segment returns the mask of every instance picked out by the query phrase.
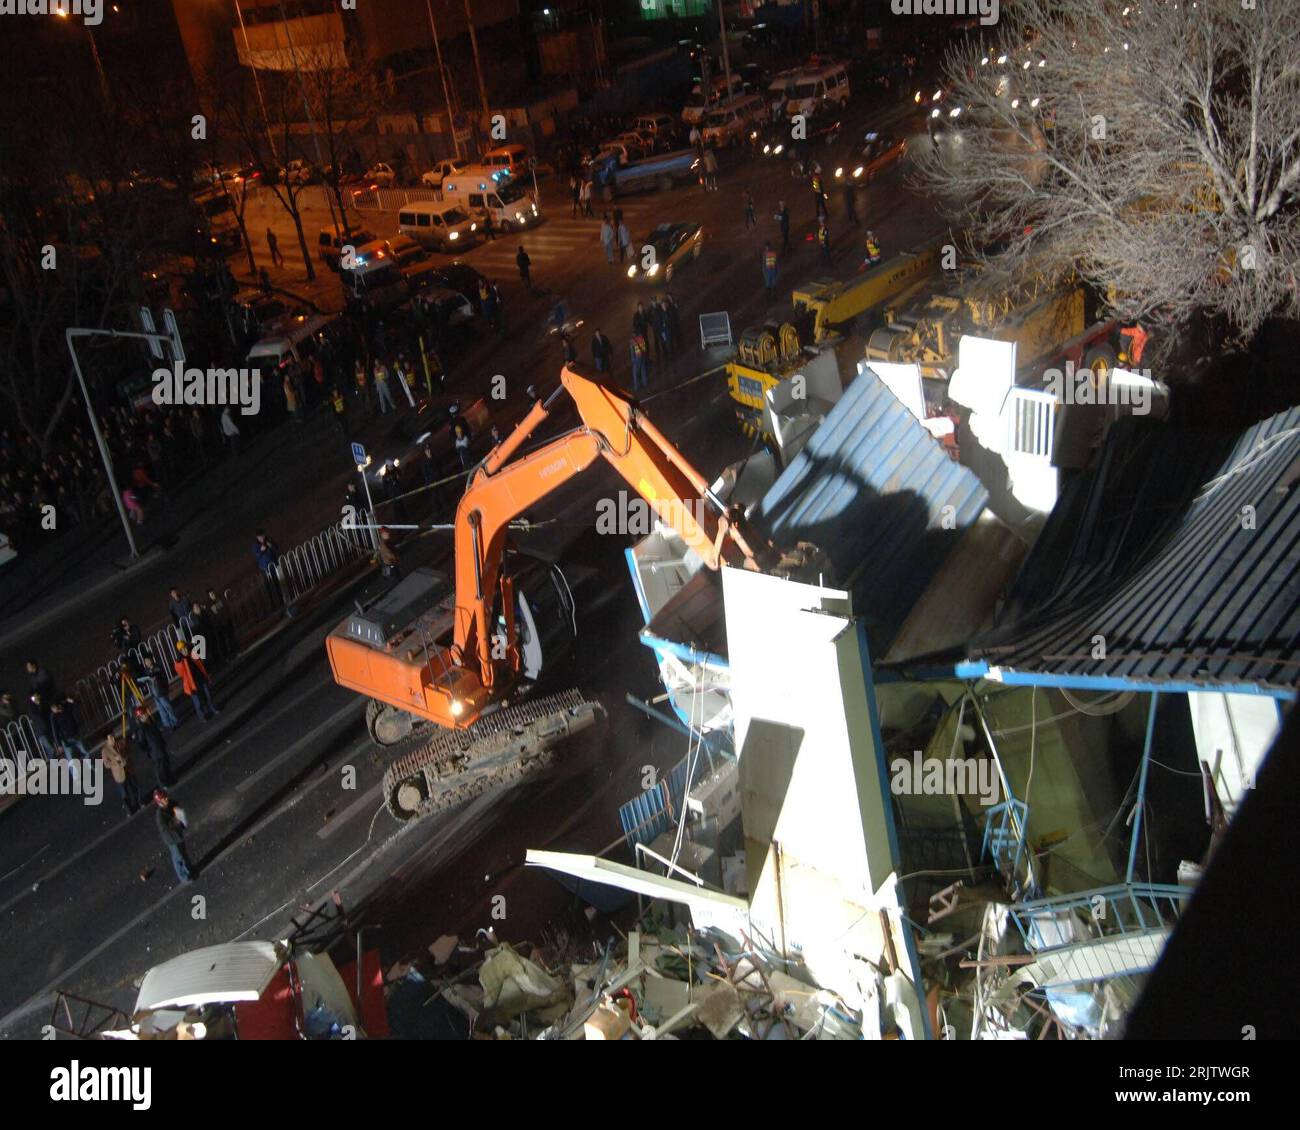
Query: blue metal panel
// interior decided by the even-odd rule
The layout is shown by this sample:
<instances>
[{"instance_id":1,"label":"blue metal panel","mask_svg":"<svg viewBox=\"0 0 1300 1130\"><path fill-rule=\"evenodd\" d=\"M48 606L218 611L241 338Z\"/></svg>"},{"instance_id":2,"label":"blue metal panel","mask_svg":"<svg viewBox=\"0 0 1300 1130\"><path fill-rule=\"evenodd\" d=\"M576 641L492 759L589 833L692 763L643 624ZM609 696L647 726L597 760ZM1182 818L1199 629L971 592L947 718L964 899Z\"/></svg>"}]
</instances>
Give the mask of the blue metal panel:
<instances>
[{"instance_id":1,"label":"blue metal panel","mask_svg":"<svg viewBox=\"0 0 1300 1130\"><path fill-rule=\"evenodd\" d=\"M619 820L629 847L634 851L637 843L648 844L675 825L683 812L686 783L687 759L683 758L667 777L658 781L654 787L644 791L620 807Z\"/></svg>"},{"instance_id":2,"label":"blue metal panel","mask_svg":"<svg viewBox=\"0 0 1300 1130\"><path fill-rule=\"evenodd\" d=\"M633 548L629 547L624 550L625 558L631 577L633 588L645 623L649 623L651 616L636 565Z\"/></svg>"},{"instance_id":3,"label":"blue metal panel","mask_svg":"<svg viewBox=\"0 0 1300 1130\"><path fill-rule=\"evenodd\" d=\"M835 575L829 581L853 591L855 611L866 621L874 650L883 653L914 604L962 535L985 508L989 495L973 472L955 462L869 367L856 378L802 450L764 496L756 509L756 522L778 546L789 547L802 540L815 543L830 556Z\"/></svg>"},{"instance_id":4,"label":"blue metal panel","mask_svg":"<svg viewBox=\"0 0 1300 1130\"><path fill-rule=\"evenodd\" d=\"M1254 683L1216 682L1144 678L1067 675L1050 672L1038 673L991 667L984 661L960 661L949 671L933 668L922 670L908 669L907 676L923 680L941 680L954 676L964 679L986 678L1006 686L1037 686L1075 690L1186 693L1210 691L1225 693L1261 695L1275 698L1280 703L1296 698L1296 688L1262 686Z\"/></svg>"}]
</instances>

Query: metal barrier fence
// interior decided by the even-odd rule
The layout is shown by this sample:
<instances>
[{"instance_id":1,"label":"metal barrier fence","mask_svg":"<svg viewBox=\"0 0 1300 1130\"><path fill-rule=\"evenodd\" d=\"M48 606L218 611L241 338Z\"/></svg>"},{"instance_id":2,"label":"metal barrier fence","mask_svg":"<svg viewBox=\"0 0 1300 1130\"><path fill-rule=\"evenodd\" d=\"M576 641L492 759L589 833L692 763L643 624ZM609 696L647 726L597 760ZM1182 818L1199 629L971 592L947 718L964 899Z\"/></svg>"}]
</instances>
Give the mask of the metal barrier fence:
<instances>
[{"instance_id":1,"label":"metal barrier fence","mask_svg":"<svg viewBox=\"0 0 1300 1130\"><path fill-rule=\"evenodd\" d=\"M279 612L287 602L291 604L346 567L374 553L377 547L371 514L361 510L354 525L340 520L280 556L273 581L258 575L224 591L223 596L236 649L249 629ZM116 656L74 682L68 695L73 701L82 734L114 722L137 701L122 677L123 656ZM173 665L178 640L192 641L195 627L187 617L179 626L171 624L157 630L126 654L132 663L128 671L143 672L146 655L154 660L159 693L165 693L176 678ZM146 688L140 685L141 697L148 699ZM30 723L25 716L18 720L30 729ZM33 735L29 749L36 749Z\"/></svg>"},{"instance_id":2,"label":"metal barrier fence","mask_svg":"<svg viewBox=\"0 0 1300 1130\"><path fill-rule=\"evenodd\" d=\"M22 773L26 772L30 760L43 756L29 718L24 714L0 729L0 756L10 762Z\"/></svg>"},{"instance_id":3,"label":"metal barrier fence","mask_svg":"<svg viewBox=\"0 0 1300 1130\"><path fill-rule=\"evenodd\" d=\"M346 197L349 206L359 212L368 211L397 211L413 202L437 202L442 200L441 190L423 187L411 187L410 188L364 189L354 190Z\"/></svg>"}]
</instances>

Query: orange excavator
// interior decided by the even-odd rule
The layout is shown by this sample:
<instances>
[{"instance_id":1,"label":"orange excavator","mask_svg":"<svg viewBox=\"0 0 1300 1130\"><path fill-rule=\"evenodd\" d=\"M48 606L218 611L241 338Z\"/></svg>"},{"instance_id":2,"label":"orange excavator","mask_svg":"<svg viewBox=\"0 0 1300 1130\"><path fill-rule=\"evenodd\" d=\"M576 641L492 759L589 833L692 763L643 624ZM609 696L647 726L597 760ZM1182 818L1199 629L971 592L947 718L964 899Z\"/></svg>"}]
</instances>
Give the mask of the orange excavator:
<instances>
[{"instance_id":1,"label":"orange excavator","mask_svg":"<svg viewBox=\"0 0 1300 1130\"><path fill-rule=\"evenodd\" d=\"M389 809L402 820L427 815L548 766L559 741L598 722L602 708L574 691L530 699L537 667L535 608L523 595L506 539L511 526L524 512L603 457L712 570L727 565L768 572L780 565L770 544L747 531L742 513L721 503L702 476L638 408L635 398L574 365L563 368L560 385L546 401L540 400L470 475L454 523L454 583L429 569L416 570L376 604L349 617L326 637L335 682L370 697L366 724L379 745L404 747L386 772L384 791ZM525 453L521 449L548 417L563 391L578 409L579 425Z\"/></svg>"}]
</instances>

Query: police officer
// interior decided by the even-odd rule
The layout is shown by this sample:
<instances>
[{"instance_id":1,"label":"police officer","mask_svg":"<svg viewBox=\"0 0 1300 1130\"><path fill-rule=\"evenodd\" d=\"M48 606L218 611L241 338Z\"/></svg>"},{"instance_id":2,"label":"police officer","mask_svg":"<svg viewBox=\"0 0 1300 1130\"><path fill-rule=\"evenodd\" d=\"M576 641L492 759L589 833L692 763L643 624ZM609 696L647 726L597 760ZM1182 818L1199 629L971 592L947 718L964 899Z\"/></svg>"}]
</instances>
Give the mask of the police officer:
<instances>
[{"instance_id":1,"label":"police officer","mask_svg":"<svg viewBox=\"0 0 1300 1130\"><path fill-rule=\"evenodd\" d=\"M824 262L829 266L832 262L830 250L830 237L826 217L823 213L819 218L817 234L817 241L820 247Z\"/></svg>"}]
</instances>

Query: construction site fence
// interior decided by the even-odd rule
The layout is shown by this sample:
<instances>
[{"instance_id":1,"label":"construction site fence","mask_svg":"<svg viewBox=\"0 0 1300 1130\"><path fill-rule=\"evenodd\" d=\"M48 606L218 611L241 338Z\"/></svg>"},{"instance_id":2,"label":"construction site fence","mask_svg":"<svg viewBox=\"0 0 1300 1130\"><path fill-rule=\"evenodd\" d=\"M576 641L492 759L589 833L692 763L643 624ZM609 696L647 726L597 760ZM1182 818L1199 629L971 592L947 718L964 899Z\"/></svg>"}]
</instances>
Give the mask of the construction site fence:
<instances>
[{"instance_id":1,"label":"construction site fence","mask_svg":"<svg viewBox=\"0 0 1300 1130\"><path fill-rule=\"evenodd\" d=\"M264 574L254 567L253 575L223 590L228 627L237 649L250 639L257 628L350 566L369 557L377 550L372 518L368 511L359 511L354 521L340 520L282 554L274 566ZM84 735L120 720L124 710L149 699L149 691L135 677L145 669L144 658L152 657L159 693L168 693L173 680L179 682L173 667L178 642L194 643L195 626L187 616L178 624L168 624L145 638L135 648L98 666L94 671L76 680L65 692L74 704L79 731ZM14 732L31 737L27 751L35 749L34 735L28 734L30 722L25 716L19 720L28 730ZM215 639L204 639L204 651L211 660L217 648ZM126 679L122 672L123 659L130 659ZM214 636L218 626L209 624L208 633Z\"/></svg>"}]
</instances>

